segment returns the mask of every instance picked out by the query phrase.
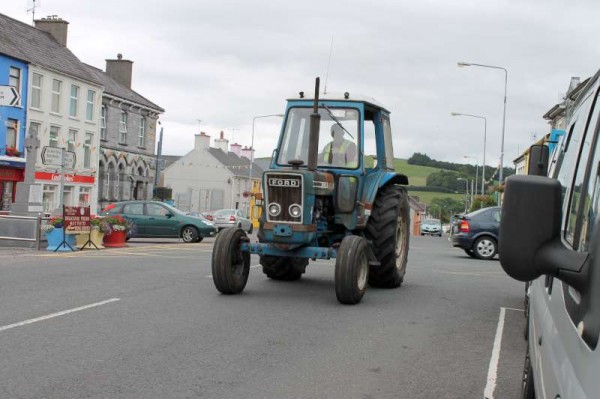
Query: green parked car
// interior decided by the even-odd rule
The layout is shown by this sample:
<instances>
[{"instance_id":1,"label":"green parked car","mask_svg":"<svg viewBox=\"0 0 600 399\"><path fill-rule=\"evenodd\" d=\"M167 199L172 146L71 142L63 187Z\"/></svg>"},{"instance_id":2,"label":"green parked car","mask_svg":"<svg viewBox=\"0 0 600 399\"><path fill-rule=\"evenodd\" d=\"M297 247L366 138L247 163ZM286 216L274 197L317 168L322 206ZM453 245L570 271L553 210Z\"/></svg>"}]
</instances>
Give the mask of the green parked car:
<instances>
[{"instance_id":1,"label":"green parked car","mask_svg":"<svg viewBox=\"0 0 600 399\"><path fill-rule=\"evenodd\" d=\"M213 223L207 220L185 214L185 213L169 205L158 201L125 201L110 204L102 211L102 215L120 215L126 218L132 222L134 226L130 231L128 238L180 238L187 243L200 242L203 238L216 236L218 230Z\"/></svg>"}]
</instances>

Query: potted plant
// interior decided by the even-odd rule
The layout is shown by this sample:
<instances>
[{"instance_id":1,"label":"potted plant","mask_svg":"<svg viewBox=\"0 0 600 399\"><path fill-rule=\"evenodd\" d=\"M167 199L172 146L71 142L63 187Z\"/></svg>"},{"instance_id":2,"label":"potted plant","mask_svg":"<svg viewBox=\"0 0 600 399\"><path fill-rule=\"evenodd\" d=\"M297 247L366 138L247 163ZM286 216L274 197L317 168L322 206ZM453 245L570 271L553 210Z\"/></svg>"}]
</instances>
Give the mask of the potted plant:
<instances>
[{"instance_id":1,"label":"potted plant","mask_svg":"<svg viewBox=\"0 0 600 399\"><path fill-rule=\"evenodd\" d=\"M74 235L68 235L64 234L64 219L61 217L52 217L47 224L41 226L42 231L46 233L48 244L47 251L70 251L75 248L76 241ZM68 245L62 243L64 239Z\"/></svg>"},{"instance_id":2,"label":"potted plant","mask_svg":"<svg viewBox=\"0 0 600 399\"><path fill-rule=\"evenodd\" d=\"M77 236L77 246L83 249L85 248L92 249L96 248L100 249L104 249L103 242L104 235L111 229L105 218L97 216L92 216L90 222L90 233L88 234L84 233ZM91 244L87 242L91 240Z\"/></svg>"},{"instance_id":3,"label":"potted plant","mask_svg":"<svg viewBox=\"0 0 600 399\"><path fill-rule=\"evenodd\" d=\"M5 154L8 156L12 156L16 157L20 156L20 151L15 147L7 147L5 150Z\"/></svg>"},{"instance_id":4,"label":"potted plant","mask_svg":"<svg viewBox=\"0 0 600 399\"><path fill-rule=\"evenodd\" d=\"M105 220L108 226L108 230L104 236L104 247L126 247L127 234L131 227L131 223L126 219L119 215L105 216Z\"/></svg>"}]
</instances>

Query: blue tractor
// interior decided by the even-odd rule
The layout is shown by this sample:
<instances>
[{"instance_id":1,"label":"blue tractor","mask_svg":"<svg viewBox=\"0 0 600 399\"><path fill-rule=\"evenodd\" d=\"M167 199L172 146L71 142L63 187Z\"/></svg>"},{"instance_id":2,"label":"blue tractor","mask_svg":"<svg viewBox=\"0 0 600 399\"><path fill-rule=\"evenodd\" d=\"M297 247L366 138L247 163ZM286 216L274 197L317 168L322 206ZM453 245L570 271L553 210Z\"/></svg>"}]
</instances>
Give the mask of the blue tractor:
<instances>
[{"instance_id":1,"label":"blue tractor","mask_svg":"<svg viewBox=\"0 0 600 399\"><path fill-rule=\"evenodd\" d=\"M259 255L263 271L270 279L290 281L300 279L310 260L335 258L335 290L337 298L342 304L355 304L360 302L368 284L375 287L396 288L402 284L406 270L410 231L408 197L404 185L409 184L406 176L395 172L389 111L372 99L346 93L319 98L319 78L316 78L315 97L306 96L302 91L288 102L277 148L273 154L270 169L263 174L263 212L258 233L258 242L251 242L243 230L235 228L224 229L217 237L212 254L212 273L215 286L223 294L240 294L248 281L251 254ZM376 148L376 157L365 154L365 133L372 135Z\"/></svg>"}]
</instances>

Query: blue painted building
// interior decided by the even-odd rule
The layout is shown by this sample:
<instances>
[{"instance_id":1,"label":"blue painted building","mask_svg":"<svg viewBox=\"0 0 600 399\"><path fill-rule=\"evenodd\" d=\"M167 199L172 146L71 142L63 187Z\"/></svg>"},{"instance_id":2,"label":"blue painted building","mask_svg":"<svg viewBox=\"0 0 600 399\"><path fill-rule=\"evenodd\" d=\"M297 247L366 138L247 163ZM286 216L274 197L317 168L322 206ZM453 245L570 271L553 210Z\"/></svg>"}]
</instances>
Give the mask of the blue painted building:
<instances>
[{"instance_id":1,"label":"blue painted building","mask_svg":"<svg viewBox=\"0 0 600 399\"><path fill-rule=\"evenodd\" d=\"M26 117L28 86L28 64L15 58L0 53L0 86L14 86L21 96L19 103L13 106L0 106L0 211L9 211L11 203L15 201L16 183L23 180L25 167L24 148L26 125Z\"/></svg>"}]
</instances>

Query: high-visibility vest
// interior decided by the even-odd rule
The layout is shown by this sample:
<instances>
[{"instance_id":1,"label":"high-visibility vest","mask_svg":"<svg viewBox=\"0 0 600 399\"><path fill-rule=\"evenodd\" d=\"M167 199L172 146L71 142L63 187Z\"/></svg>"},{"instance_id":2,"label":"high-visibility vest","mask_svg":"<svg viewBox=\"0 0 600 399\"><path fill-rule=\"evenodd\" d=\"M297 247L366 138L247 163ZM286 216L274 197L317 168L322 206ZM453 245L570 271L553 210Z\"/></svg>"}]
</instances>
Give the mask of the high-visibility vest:
<instances>
[{"instance_id":1,"label":"high-visibility vest","mask_svg":"<svg viewBox=\"0 0 600 399\"><path fill-rule=\"evenodd\" d=\"M351 142L345 139L340 146L336 148L332 148L333 142L328 143L325 148L323 154L325 162L332 165L334 154L339 157L343 156L344 161L344 165L339 166L352 167L356 167L357 163L354 161L348 162L346 155L347 150Z\"/></svg>"}]
</instances>

